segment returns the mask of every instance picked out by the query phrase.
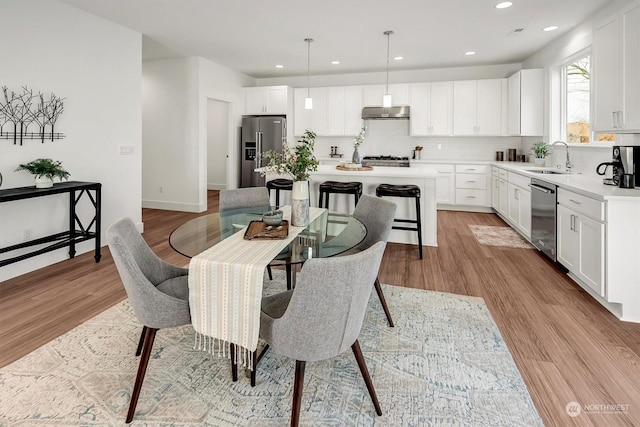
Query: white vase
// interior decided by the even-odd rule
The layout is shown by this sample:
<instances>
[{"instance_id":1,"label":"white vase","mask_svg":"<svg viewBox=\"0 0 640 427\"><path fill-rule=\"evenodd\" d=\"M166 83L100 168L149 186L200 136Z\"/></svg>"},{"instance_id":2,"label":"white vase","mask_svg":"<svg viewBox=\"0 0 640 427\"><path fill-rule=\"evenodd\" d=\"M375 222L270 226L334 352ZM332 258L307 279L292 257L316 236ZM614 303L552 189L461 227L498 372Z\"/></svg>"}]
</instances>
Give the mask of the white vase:
<instances>
[{"instance_id":1,"label":"white vase","mask_svg":"<svg viewBox=\"0 0 640 427\"><path fill-rule=\"evenodd\" d=\"M53 187L53 183L52 179L42 176L36 176L35 179L35 184L36 188L49 188Z\"/></svg>"},{"instance_id":2,"label":"white vase","mask_svg":"<svg viewBox=\"0 0 640 427\"><path fill-rule=\"evenodd\" d=\"M308 181L294 181L292 191L292 202L291 221L293 226L299 226L303 227L309 225L309 185Z\"/></svg>"},{"instance_id":3,"label":"white vase","mask_svg":"<svg viewBox=\"0 0 640 427\"><path fill-rule=\"evenodd\" d=\"M535 165L540 166L544 166L545 164L545 158L536 158L534 159Z\"/></svg>"}]
</instances>

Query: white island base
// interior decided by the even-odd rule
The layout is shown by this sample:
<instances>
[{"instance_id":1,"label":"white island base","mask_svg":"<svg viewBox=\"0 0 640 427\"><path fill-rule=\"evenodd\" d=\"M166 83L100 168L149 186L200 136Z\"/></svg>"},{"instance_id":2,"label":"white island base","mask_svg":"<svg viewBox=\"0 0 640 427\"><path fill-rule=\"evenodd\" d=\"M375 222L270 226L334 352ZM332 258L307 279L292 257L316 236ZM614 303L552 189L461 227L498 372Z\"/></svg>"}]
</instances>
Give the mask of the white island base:
<instances>
[{"instance_id":1,"label":"white island base","mask_svg":"<svg viewBox=\"0 0 640 427\"><path fill-rule=\"evenodd\" d=\"M362 182L363 186L363 194L375 196L376 187L381 183L401 185L417 185L421 191L420 205L421 213L423 246L437 246L437 216L435 191L438 172L429 168L376 167L371 171L341 171L330 165L320 165L317 172L311 173L310 186L310 206L317 206L319 199L319 186L322 182L329 181L349 182L353 181ZM384 197L385 199L393 202L397 205L396 218L403 219L416 219L415 198ZM340 212L352 214L355 207L353 194L330 194L329 209ZM392 230L389 236L388 242L418 245L417 231ZM290 192L281 192L280 199L282 205L290 203ZM267 180L276 179L276 175L267 174ZM275 194L272 193L272 203L275 199Z\"/></svg>"}]
</instances>

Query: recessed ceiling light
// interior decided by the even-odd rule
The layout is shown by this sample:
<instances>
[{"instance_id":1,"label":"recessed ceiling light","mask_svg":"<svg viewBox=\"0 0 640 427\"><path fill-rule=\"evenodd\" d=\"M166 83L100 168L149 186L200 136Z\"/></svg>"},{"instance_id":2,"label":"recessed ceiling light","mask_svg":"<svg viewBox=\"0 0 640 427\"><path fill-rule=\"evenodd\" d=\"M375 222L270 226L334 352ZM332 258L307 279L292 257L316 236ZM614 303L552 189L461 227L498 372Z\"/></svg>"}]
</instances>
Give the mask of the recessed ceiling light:
<instances>
[{"instance_id":1,"label":"recessed ceiling light","mask_svg":"<svg viewBox=\"0 0 640 427\"><path fill-rule=\"evenodd\" d=\"M508 7L512 6L513 3L509 1L504 1L506 2L501 2L495 5L495 8L500 9L508 8Z\"/></svg>"},{"instance_id":2,"label":"recessed ceiling light","mask_svg":"<svg viewBox=\"0 0 640 427\"><path fill-rule=\"evenodd\" d=\"M552 26L550 26L543 28L543 31L547 32L556 30L560 27L554 25Z\"/></svg>"},{"instance_id":3,"label":"recessed ceiling light","mask_svg":"<svg viewBox=\"0 0 640 427\"><path fill-rule=\"evenodd\" d=\"M284 66L280 64L276 64L278 65L275 65L275 68L281 69L285 67Z\"/></svg>"},{"instance_id":4,"label":"recessed ceiling light","mask_svg":"<svg viewBox=\"0 0 640 427\"><path fill-rule=\"evenodd\" d=\"M474 55L477 53L474 51L468 51L464 53L466 54L465 55L469 56Z\"/></svg>"},{"instance_id":5,"label":"recessed ceiling light","mask_svg":"<svg viewBox=\"0 0 640 427\"><path fill-rule=\"evenodd\" d=\"M332 63L330 64L335 65L339 65L340 63L340 61L335 60L330 62Z\"/></svg>"},{"instance_id":6,"label":"recessed ceiling light","mask_svg":"<svg viewBox=\"0 0 640 427\"><path fill-rule=\"evenodd\" d=\"M393 58L394 60L399 61L404 59L403 56L397 56Z\"/></svg>"}]
</instances>

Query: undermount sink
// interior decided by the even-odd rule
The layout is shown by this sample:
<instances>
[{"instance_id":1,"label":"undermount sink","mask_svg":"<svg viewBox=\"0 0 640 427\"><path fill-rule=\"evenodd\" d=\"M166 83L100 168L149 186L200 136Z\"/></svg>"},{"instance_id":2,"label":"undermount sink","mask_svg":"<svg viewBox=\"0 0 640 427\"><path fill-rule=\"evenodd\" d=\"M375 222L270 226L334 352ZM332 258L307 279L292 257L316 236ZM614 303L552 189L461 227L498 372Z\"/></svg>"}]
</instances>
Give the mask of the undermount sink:
<instances>
[{"instance_id":1,"label":"undermount sink","mask_svg":"<svg viewBox=\"0 0 640 427\"><path fill-rule=\"evenodd\" d=\"M550 170L537 170L533 169L535 170L527 170L527 172L537 173L540 174L567 174L569 173L564 171Z\"/></svg>"}]
</instances>

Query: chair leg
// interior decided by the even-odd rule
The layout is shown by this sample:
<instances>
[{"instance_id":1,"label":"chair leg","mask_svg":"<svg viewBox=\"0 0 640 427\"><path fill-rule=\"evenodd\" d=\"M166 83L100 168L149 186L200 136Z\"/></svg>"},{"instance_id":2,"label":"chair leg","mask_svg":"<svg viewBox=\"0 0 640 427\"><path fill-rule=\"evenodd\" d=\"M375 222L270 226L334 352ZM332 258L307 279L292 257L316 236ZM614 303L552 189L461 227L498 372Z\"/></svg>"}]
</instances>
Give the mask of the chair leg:
<instances>
[{"instance_id":1,"label":"chair leg","mask_svg":"<svg viewBox=\"0 0 640 427\"><path fill-rule=\"evenodd\" d=\"M280 206L280 190L278 189L276 189L276 207L279 208Z\"/></svg>"},{"instance_id":2,"label":"chair leg","mask_svg":"<svg viewBox=\"0 0 640 427\"><path fill-rule=\"evenodd\" d=\"M367 367L358 342L357 339L352 346L352 349L357 362L366 385L378 416L382 416L382 411L375 392L373 384L369 375Z\"/></svg>"},{"instance_id":3,"label":"chair leg","mask_svg":"<svg viewBox=\"0 0 640 427\"><path fill-rule=\"evenodd\" d=\"M416 204L417 226L418 235L419 255L419 259L423 259L422 235L421 219L420 202L420 198L416 198Z\"/></svg>"},{"instance_id":4,"label":"chair leg","mask_svg":"<svg viewBox=\"0 0 640 427\"><path fill-rule=\"evenodd\" d=\"M289 263L288 262L285 266L286 274L286 282L287 290L291 290L293 288L292 281L292 265Z\"/></svg>"},{"instance_id":5,"label":"chair leg","mask_svg":"<svg viewBox=\"0 0 640 427\"><path fill-rule=\"evenodd\" d=\"M135 356L140 356L142 350L143 342L144 344L145 335L147 331L147 327L145 326L143 326L142 332L139 341L138 346L136 351Z\"/></svg>"},{"instance_id":6,"label":"chair leg","mask_svg":"<svg viewBox=\"0 0 640 427\"><path fill-rule=\"evenodd\" d=\"M238 380L238 371L236 357L236 353L237 349L235 344L230 344L230 355L231 363L232 377L232 381L235 382Z\"/></svg>"},{"instance_id":7,"label":"chair leg","mask_svg":"<svg viewBox=\"0 0 640 427\"><path fill-rule=\"evenodd\" d=\"M256 381L257 360L258 355L256 351L252 351L252 369L250 373L250 381L251 387L255 387Z\"/></svg>"},{"instance_id":8,"label":"chair leg","mask_svg":"<svg viewBox=\"0 0 640 427\"><path fill-rule=\"evenodd\" d=\"M381 303L386 316L390 327L394 327L394 324L383 293L378 277L376 277L374 284L375 289Z\"/></svg>"},{"instance_id":9,"label":"chair leg","mask_svg":"<svg viewBox=\"0 0 640 427\"><path fill-rule=\"evenodd\" d=\"M145 337L135 383L134 387L126 420L126 424L132 421L144 378L151 353L156 333L158 329L154 328L146 328Z\"/></svg>"},{"instance_id":10,"label":"chair leg","mask_svg":"<svg viewBox=\"0 0 640 427\"><path fill-rule=\"evenodd\" d=\"M305 361L296 360L294 387L291 421L290 426L293 427L297 427L299 423L299 419L303 386L304 381Z\"/></svg>"},{"instance_id":11,"label":"chair leg","mask_svg":"<svg viewBox=\"0 0 640 427\"><path fill-rule=\"evenodd\" d=\"M267 269L269 280L271 280L272 282L273 279L271 266L269 265L268 264Z\"/></svg>"}]
</instances>

